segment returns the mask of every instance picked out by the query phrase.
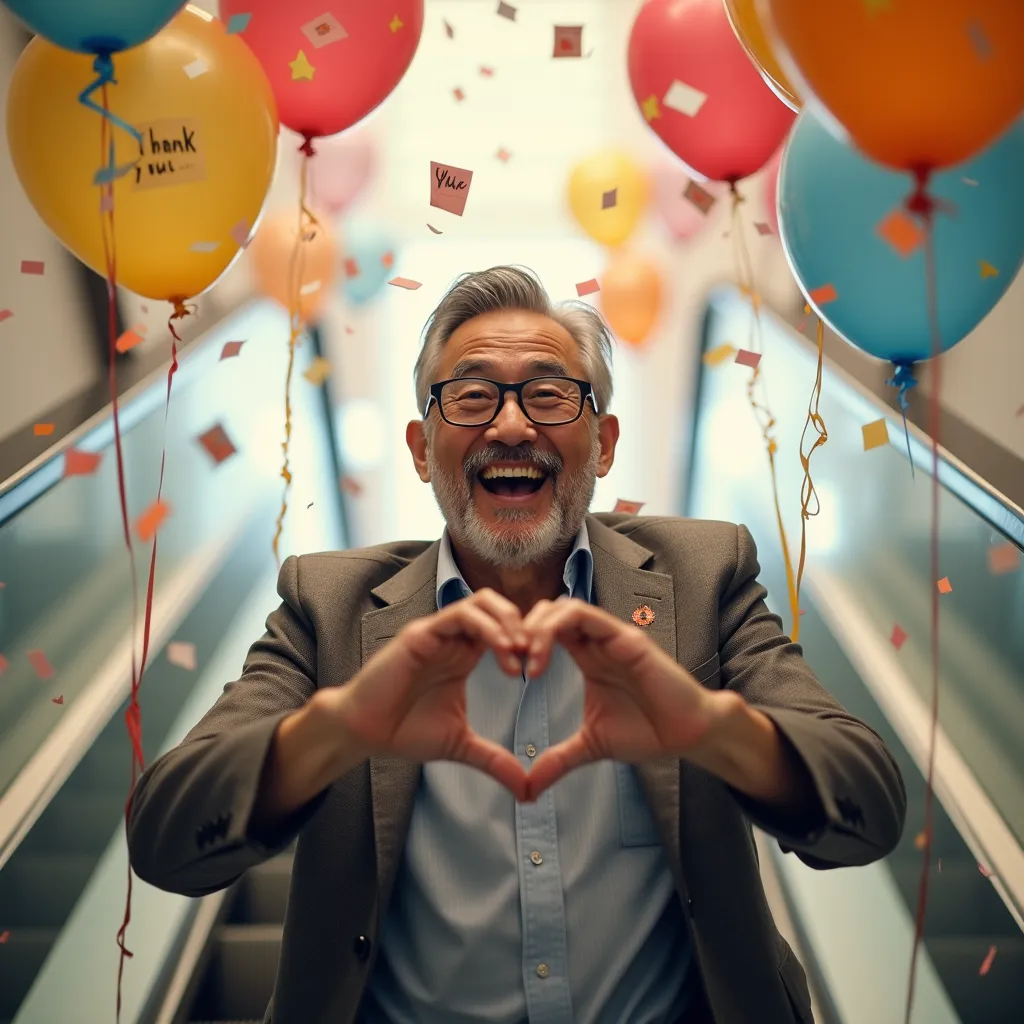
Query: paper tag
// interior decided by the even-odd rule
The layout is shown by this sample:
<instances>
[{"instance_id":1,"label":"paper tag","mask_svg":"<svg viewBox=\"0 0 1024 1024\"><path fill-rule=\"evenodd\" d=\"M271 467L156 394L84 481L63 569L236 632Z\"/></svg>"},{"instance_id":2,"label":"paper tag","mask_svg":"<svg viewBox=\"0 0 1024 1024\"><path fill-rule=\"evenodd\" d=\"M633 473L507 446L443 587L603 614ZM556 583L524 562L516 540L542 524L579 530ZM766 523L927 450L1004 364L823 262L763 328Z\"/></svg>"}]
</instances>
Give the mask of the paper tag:
<instances>
[{"instance_id":1,"label":"paper tag","mask_svg":"<svg viewBox=\"0 0 1024 1024\"><path fill-rule=\"evenodd\" d=\"M320 48L343 40L349 36L336 17L329 13L325 13L302 26L301 31L315 48Z\"/></svg>"},{"instance_id":2,"label":"paper tag","mask_svg":"<svg viewBox=\"0 0 1024 1024\"><path fill-rule=\"evenodd\" d=\"M694 117L698 114L708 98L706 94L695 88L679 81L674 80L662 100L663 105L687 116Z\"/></svg>"},{"instance_id":3,"label":"paper tag","mask_svg":"<svg viewBox=\"0 0 1024 1024\"><path fill-rule=\"evenodd\" d=\"M465 208L473 176L473 171L431 161L431 184L430 205L462 217Z\"/></svg>"},{"instance_id":4,"label":"paper tag","mask_svg":"<svg viewBox=\"0 0 1024 1024\"><path fill-rule=\"evenodd\" d=\"M140 160L134 167L134 178L133 187L134 191L204 181L206 177L205 161L198 124L195 119L167 119L139 126L142 142L140 149Z\"/></svg>"}]
</instances>

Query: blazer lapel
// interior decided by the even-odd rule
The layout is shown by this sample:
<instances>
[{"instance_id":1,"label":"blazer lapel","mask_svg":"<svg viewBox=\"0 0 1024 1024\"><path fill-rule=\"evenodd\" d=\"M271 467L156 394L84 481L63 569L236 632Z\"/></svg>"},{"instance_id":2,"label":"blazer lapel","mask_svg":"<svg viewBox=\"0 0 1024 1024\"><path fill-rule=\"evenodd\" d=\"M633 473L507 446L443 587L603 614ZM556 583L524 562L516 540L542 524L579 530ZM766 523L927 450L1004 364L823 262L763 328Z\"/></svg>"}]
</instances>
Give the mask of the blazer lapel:
<instances>
[{"instance_id":1,"label":"blazer lapel","mask_svg":"<svg viewBox=\"0 0 1024 1024\"><path fill-rule=\"evenodd\" d=\"M421 766L396 756L371 757L369 761L379 897L377 902L379 926L387 906L406 839L416 794L422 775ZM435 542L407 566L370 592L387 604L364 614L361 625L361 654L363 665L413 620L430 615L436 610L436 568L439 543Z\"/></svg>"},{"instance_id":2,"label":"blazer lapel","mask_svg":"<svg viewBox=\"0 0 1024 1024\"><path fill-rule=\"evenodd\" d=\"M634 612L642 622L647 616L639 610L645 607L654 613L649 625L639 627L676 661L678 657L676 645L676 623L673 580L669 575L642 569L654 557L651 551L606 526L592 516L587 516L587 527L594 563L594 599L600 607L625 622L635 625ZM674 875L681 879L680 822L680 765L677 759L667 757L635 767L656 823Z\"/></svg>"}]
</instances>

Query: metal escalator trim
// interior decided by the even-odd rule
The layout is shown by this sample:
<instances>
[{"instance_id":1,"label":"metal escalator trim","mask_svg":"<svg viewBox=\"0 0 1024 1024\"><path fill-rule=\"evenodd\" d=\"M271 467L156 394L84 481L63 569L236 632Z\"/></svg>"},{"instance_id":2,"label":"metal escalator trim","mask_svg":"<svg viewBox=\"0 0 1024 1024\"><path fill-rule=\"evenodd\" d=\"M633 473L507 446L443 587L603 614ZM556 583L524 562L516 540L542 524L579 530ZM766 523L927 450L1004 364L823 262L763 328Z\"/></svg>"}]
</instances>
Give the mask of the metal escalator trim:
<instances>
[{"instance_id":1,"label":"metal escalator trim","mask_svg":"<svg viewBox=\"0 0 1024 1024\"><path fill-rule=\"evenodd\" d=\"M844 581L821 565L812 563L805 570L804 584L838 644L885 715L923 775L927 774L932 712L913 689L888 639L879 634ZM1019 927L1024 931L1024 849L940 724L937 728L934 767L934 792L976 860L992 870L991 882Z\"/></svg>"},{"instance_id":2,"label":"metal escalator trim","mask_svg":"<svg viewBox=\"0 0 1024 1024\"><path fill-rule=\"evenodd\" d=\"M132 639L129 634L113 651L86 687L67 708L45 740L0 799L0 870L7 861L130 692ZM188 557L172 576L161 583L154 593L150 646L151 652L159 652L218 572L233 548L247 521L241 518Z\"/></svg>"}]
</instances>

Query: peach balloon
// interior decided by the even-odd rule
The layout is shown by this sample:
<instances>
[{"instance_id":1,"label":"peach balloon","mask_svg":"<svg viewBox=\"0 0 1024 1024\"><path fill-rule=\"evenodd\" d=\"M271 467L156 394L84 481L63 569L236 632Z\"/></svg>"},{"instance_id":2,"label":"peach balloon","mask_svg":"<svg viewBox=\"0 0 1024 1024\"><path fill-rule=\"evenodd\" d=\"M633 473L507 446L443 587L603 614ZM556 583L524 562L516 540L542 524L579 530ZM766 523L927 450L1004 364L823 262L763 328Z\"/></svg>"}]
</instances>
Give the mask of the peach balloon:
<instances>
[{"instance_id":1,"label":"peach balloon","mask_svg":"<svg viewBox=\"0 0 1024 1024\"><path fill-rule=\"evenodd\" d=\"M634 346L641 346L652 330L661 311L663 292L663 282L659 267L650 260L626 253L613 256L601 280L601 296L604 315L617 337Z\"/></svg>"},{"instance_id":2,"label":"peach balloon","mask_svg":"<svg viewBox=\"0 0 1024 1024\"><path fill-rule=\"evenodd\" d=\"M260 225L250 247L257 290L289 310L296 292L300 322L306 323L314 319L331 293L338 262L338 242L325 218L305 232L300 242L297 212L285 211L270 215Z\"/></svg>"}]
</instances>

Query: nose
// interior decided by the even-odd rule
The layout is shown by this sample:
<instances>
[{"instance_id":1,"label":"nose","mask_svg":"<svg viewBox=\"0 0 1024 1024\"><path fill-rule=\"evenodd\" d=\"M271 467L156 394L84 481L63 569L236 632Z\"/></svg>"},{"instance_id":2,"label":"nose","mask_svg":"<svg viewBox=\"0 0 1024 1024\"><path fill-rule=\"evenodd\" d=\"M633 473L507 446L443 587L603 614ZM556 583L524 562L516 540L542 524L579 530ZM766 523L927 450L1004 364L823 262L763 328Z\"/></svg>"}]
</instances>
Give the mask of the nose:
<instances>
[{"instance_id":1,"label":"nose","mask_svg":"<svg viewBox=\"0 0 1024 1024\"><path fill-rule=\"evenodd\" d=\"M525 440L532 441L537 439L537 433L533 424L525 415L519 405L514 393L508 392L504 397L504 402L495 419L490 426L487 433L490 440L499 440L511 448Z\"/></svg>"}]
</instances>

